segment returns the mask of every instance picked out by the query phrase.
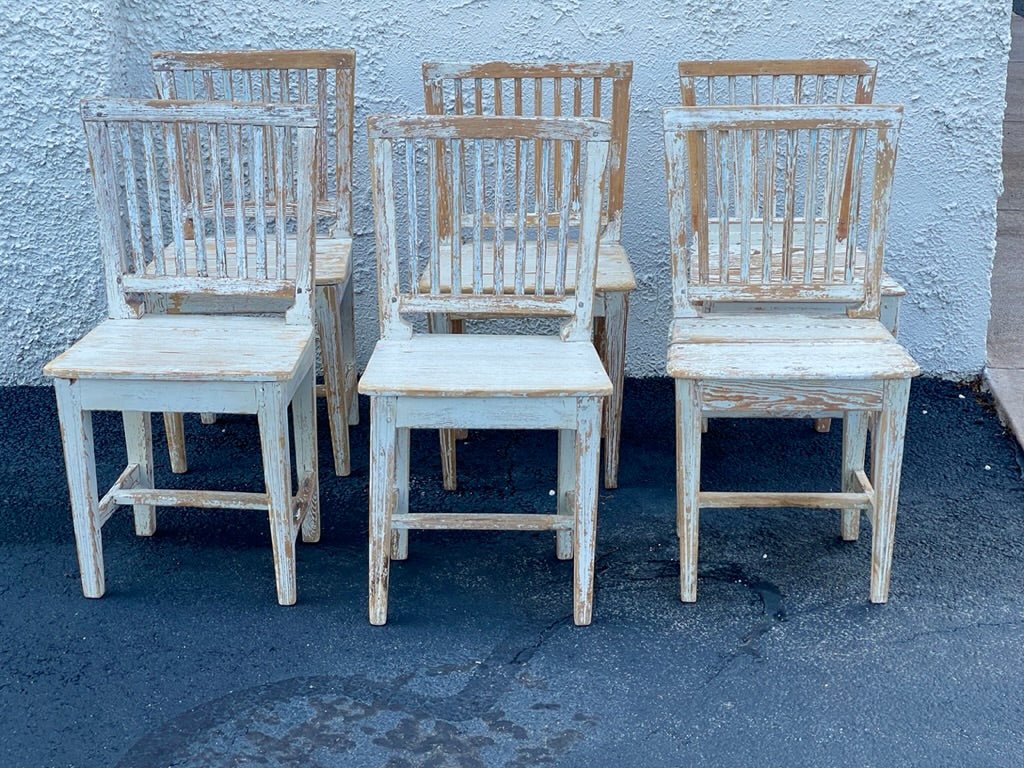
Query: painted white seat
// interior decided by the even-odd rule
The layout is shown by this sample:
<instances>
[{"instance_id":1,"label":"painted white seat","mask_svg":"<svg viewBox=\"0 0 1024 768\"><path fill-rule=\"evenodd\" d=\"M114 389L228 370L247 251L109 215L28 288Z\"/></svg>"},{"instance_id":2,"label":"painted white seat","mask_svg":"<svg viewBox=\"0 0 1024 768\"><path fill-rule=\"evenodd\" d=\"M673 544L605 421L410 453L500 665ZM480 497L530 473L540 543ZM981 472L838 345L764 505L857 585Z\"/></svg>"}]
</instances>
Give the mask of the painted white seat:
<instances>
[{"instance_id":1,"label":"painted white seat","mask_svg":"<svg viewBox=\"0 0 1024 768\"><path fill-rule=\"evenodd\" d=\"M917 364L881 321L884 238L901 112L899 106L829 105L686 107L664 110L664 129L673 284L673 318L667 353L667 371L675 379L677 436L677 532L680 539L680 598L689 603L697 598L699 522L702 509L725 507L800 507L841 509L841 538L856 540L863 510L872 523L871 602L888 600L906 415L911 378L920 372ZM702 421L709 416L793 418L836 413L844 418L841 493L704 491L701 487ZM875 418L870 478L866 471L867 423ZM803 224L820 219L821 231Z\"/></svg>"},{"instance_id":2,"label":"painted white seat","mask_svg":"<svg viewBox=\"0 0 1024 768\"><path fill-rule=\"evenodd\" d=\"M594 119L432 115L412 117L371 117L368 126L377 254L381 334L358 386L371 400L369 617L372 624L386 623L391 560L407 558L409 529L554 530L557 558L573 560L573 614L576 624L589 624L592 616L602 404L613 385L591 341L603 176L608 156L609 124ZM409 432L418 428L437 429L449 435L458 428L558 430L558 484L554 514L452 514L409 510ZM559 336L418 333L411 318L434 317L561 318ZM578 247L570 270L567 214L553 227L534 228L528 240L524 229L531 205L541 221L548 221L544 191L553 176L570 177L570 147L580 152ZM454 184L453 211L469 211L467 218L450 223L457 236L453 247L441 224L442 179L438 168L470 153L474 184ZM525 170L534 152L562 157L530 191ZM531 248L547 257L544 270L535 266L527 287L527 249ZM467 276L470 292L451 284L453 276ZM550 209L568 208L568 195ZM441 273L447 275L448 287L439 286Z\"/></svg>"},{"instance_id":3,"label":"painted white seat","mask_svg":"<svg viewBox=\"0 0 1024 768\"><path fill-rule=\"evenodd\" d=\"M161 51L153 53L151 61L158 97L215 100L309 104L316 107L319 140L315 185L317 222L324 231L318 231L315 268L316 286L315 312L324 384L316 390L326 398L335 473L341 477L351 473L349 426L358 424L359 412L356 385L354 290L351 279L352 181L355 52L348 49L179 52ZM172 467L178 473L188 469L181 413L164 415ZM191 297L184 311L243 311L245 307L205 297ZM275 238L268 238L267 255L271 262L277 258ZM271 138L263 149L267 158L273 153L275 139ZM266 194L266 213L273 213L275 200ZM269 303L261 298L252 309L265 312ZM172 296L168 312L180 305L182 297ZM243 202L250 215L256 213L254 200ZM208 204L200 207L205 217L215 214ZM216 414L202 414L204 423L213 423ZM227 202L223 215L233 216L232 202ZM229 257L234 255L234 238L228 238ZM292 207L291 197L286 197L286 208ZM194 250L186 252L186 258L194 258ZM173 248L168 249L168 258L173 258Z\"/></svg>"},{"instance_id":4,"label":"painted white seat","mask_svg":"<svg viewBox=\"0 0 1024 768\"><path fill-rule=\"evenodd\" d=\"M43 368L54 379L83 593L96 599L105 593L102 527L121 506L132 506L137 536L155 534L157 506L261 510L269 517L278 603L291 606L297 599L295 541L301 529L303 541L317 541L320 535L316 435L312 262L314 249L317 121L313 107L207 102L86 100L82 108L98 210L109 317ZM249 492L158 488L154 474L151 414L192 411L254 414L258 417L265 489ZM102 410L122 412L128 464L105 495L98 492L91 414ZM242 316L164 313L196 297L220 301L219 311L251 307L255 297L269 297L280 303L276 315ZM254 225L232 204L268 181L277 198L292 197L291 211L278 211ZM225 243L227 230L262 226L254 243L251 274L244 264L228 268ZM268 164L244 175L236 171L268 137L288 130L293 137ZM268 272L266 242L290 225L298 235L276 246L286 248L283 261ZM196 215L194 228L186 228L185 207L201 199L211 200L212 220ZM299 488L293 488L289 407L294 437L294 468ZM169 238L174 258L165 260L164 241ZM217 145L227 146L229 172ZM191 258L186 258L186 239L195 241Z\"/></svg>"},{"instance_id":5,"label":"painted white seat","mask_svg":"<svg viewBox=\"0 0 1024 768\"><path fill-rule=\"evenodd\" d=\"M604 183L601 243L597 265L594 335L595 344L615 388L605 402L603 424L604 458L604 486L617 488L629 294L636 288L636 280L621 241L625 178L625 164L633 62L625 61L591 63L571 62L530 63L499 61L470 63L428 61L421 64L427 114L526 115L571 115L608 119L612 126L607 177ZM453 490L457 486L454 432L441 434L442 466L445 487ZM439 213L443 236L451 231L449 193L451 182L448 169L440 168L439 179L442 189ZM578 224L579 164L577 158L572 163L567 187L571 201L569 219ZM464 319L431 317L431 328L436 332L461 332ZM559 199L564 181L556 173L551 185L552 200ZM560 149L555 148L549 162L556 168L560 163ZM536 228L536 211L527 214L527 229ZM532 181L541 174L540 168L527 170ZM559 216L553 204L549 210L549 223ZM470 179L463 173L463 185Z\"/></svg>"},{"instance_id":6,"label":"painted white seat","mask_svg":"<svg viewBox=\"0 0 1024 768\"><path fill-rule=\"evenodd\" d=\"M711 314L700 318L681 318L673 320L668 357L668 373L675 378L776 381L835 381L897 379L918 375L919 366L878 320L781 314L719 315Z\"/></svg>"},{"instance_id":7,"label":"painted white seat","mask_svg":"<svg viewBox=\"0 0 1024 768\"><path fill-rule=\"evenodd\" d=\"M79 379L94 378L108 379L202 381L232 380L243 381L276 381L294 379L309 365L314 351L314 340L311 328L285 323L282 318L190 315L147 315L137 319L111 319L102 322L66 351L44 366L44 374L54 377Z\"/></svg>"},{"instance_id":8,"label":"painted white seat","mask_svg":"<svg viewBox=\"0 0 1024 768\"><path fill-rule=\"evenodd\" d=\"M408 339L382 340L375 346L373 355L361 378L360 392L369 395L452 397L541 397L567 393L602 397L610 394L611 384L592 342L564 342L556 337L481 335L420 334Z\"/></svg>"}]
</instances>

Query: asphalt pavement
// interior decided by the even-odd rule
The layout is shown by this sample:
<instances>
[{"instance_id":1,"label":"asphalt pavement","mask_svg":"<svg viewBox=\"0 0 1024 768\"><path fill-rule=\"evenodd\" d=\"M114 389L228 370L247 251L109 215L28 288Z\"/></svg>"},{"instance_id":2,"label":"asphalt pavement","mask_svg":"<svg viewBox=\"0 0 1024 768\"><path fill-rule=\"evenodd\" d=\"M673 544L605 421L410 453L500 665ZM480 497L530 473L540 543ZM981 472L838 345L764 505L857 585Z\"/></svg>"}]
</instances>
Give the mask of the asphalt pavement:
<instances>
[{"instance_id":1,"label":"asphalt pavement","mask_svg":"<svg viewBox=\"0 0 1024 768\"><path fill-rule=\"evenodd\" d=\"M46 388L0 388L0 766L93 766L142 767L311 766L1017 766L1024 765L1024 492L1019 449L998 422L988 398L965 385L922 379L913 384L890 602L869 605L870 527L864 523L858 543L841 542L836 511L710 510L703 515L698 603L680 604L674 514L673 392L669 380L629 380L626 389L620 488L601 492L594 623L582 629L571 624L570 563L555 560L551 533L412 532L408 561L392 564L389 625L371 628L366 617L368 407L353 434L353 473L348 479L333 476L321 403L322 541L298 547L299 604L288 609L276 605L268 526L260 513L160 509L154 538L135 538L127 509L104 527L107 595L96 601L81 596L53 392ZM460 490L443 491L435 433L416 432L412 450L412 509L439 511L550 511L555 480L554 433L473 432L459 448ZM715 420L703 446L705 489L837 490L841 430L819 435L807 421ZM157 418L157 477L164 486L260 490L261 472L255 420L232 416L210 427L186 418L191 472L171 476ZM100 485L112 483L125 462L118 417L96 416Z\"/></svg>"}]
</instances>

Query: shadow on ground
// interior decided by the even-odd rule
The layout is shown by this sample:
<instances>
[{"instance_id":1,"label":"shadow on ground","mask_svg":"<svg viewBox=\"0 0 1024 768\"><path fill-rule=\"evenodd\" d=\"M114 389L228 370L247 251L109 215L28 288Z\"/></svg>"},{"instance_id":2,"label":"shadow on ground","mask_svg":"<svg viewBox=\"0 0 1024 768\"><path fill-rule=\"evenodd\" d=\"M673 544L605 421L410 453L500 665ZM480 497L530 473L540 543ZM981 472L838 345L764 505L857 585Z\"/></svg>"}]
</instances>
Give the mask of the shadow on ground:
<instances>
[{"instance_id":1,"label":"shadow on ground","mask_svg":"<svg viewBox=\"0 0 1024 768\"><path fill-rule=\"evenodd\" d=\"M102 600L85 600L80 593L52 392L42 388L0 389L0 712L0 766L188 766L509 765L1024 765L1024 578L1024 491L1017 451L983 398L964 386L925 380L914 382L891 598L887 606L868 605L869 526L853 545L840 542L836 512L721 510L703 515L699 603L680 604L674 517L672 399L669 381L628 381L619 490L602 493L595 620L589 629L571 626L570 564L555 560L552 535L414 532L408 561L392 566L390 625L373 629L366 621L367 424L355 429L352 477L334 478L327 449L321 450L323 540L299 548L299 605L276 606L267 522L258 513L161 510L155 538L134 538L127 510L104 528L108 593ZM547 511L554 503L555 435L475 432L460 448L461 489L452 495L441 490L435 435L414 434L412 505L422 509ZM715 421L704 442L706 489L836 490L840 434L817 435L806 421ZM261 481L256 425L236 416L207 427L188 417L190 475L171 476L164 452L156 451L161 483L257 490ZM123 461L118 418L97 416L100 485L116 478ZM327 444L321 403L321 445Z\"/></svg>"}]
</instances>

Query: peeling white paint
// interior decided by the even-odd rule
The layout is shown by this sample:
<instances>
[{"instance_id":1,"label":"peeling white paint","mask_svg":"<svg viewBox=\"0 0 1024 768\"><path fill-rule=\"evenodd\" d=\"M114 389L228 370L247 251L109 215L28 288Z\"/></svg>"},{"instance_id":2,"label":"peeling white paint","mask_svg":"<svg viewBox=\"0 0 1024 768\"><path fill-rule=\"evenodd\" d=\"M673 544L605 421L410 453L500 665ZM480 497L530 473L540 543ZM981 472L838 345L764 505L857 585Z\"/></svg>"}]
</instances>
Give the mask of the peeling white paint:
<instances>
[{"instance_id":1,"label":"peeling white paint","mask_svg":"<svg viewBox=\"0 0 1024 768\"><path fill-rule=\"evenodd\" d=\"M879 60L878 102L904 102L906 110L889 230L887 269L908 288L900 335L928 373L963 376L978 373L984 365L1000 166L1010 4L1004 0L864 0L854 3L796 0L656 0L639 4L622 0L416 0L278 3L259 0L241 6L222 0L60 0L38 7L0 0L0 182L0 251L3 261L0 383L40 383L42 364L103 316L95 220L76 105L81 97L101 93L150 94L147 56L150 49L351 46L357 50L356 277L360 360L365 361L375 337L374 264L363 125L367 113L422 110L419 64L422 59L632 59L636 62L628 155L623 236L640 284L631 304L627 373L636 376L662 375L670 301L664 185L658 128L661 107L679 101L673 62L682 58L866 57Z\"/></svg>"}]
</instances>

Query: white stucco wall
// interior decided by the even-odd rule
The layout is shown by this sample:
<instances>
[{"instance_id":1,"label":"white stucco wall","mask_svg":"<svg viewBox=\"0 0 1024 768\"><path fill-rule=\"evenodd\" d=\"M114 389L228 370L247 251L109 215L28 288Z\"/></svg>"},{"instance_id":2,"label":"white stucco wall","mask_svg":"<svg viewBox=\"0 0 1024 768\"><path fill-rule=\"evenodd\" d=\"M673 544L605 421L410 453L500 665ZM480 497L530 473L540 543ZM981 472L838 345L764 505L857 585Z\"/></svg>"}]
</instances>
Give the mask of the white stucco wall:
<instances>
[{"instance_id":1,"label":"white stucco wall","mask_svg":"<svg viewBox=\"0 0 1024 768\"><path fill-rule=\"evenodd\" d=\"M58 0L40 5L0 1L0 307L0 383L35 383L41 381L41 365L65 344L81 335L104 311L94 209L78 105L83 95L123 87L121 57L123 28L116 0Z\"/></svg>"},{"instance_id":2,"label":"white stucco wall","mask_svg":"<svg viewBox=\"0 0 1024 768\"><path fill-rule=\"evenodd\" d=\"M662 375L669 308L666 217L659 127L660 107L679 101L673 62L682 58L868 57L879 60L878 102L904 102L906 110L889 231L887 269L908 287L900 336L930 374L971 375L984 365L1000 165L1010 6L1005 0L860 0L854 3L798 0L409 0L349 0L345 3L197 0L57 2L44 11L22 11L14 0L0 0L0 81L0 244L3 335L0 339L0 383L37 383L43 363L103 315L93 211L76 108L78 97L99 93L149 94L147 55L150 49L351 46L357 50L356 270L360 360L364 363L376 333L371 215L366 185L364 119L371 112L421 110L419 64L422 59L634 59L635 65L623 232L640 284L631 306L627 364L629 376Z\"/></svg>"}]
</instances>

